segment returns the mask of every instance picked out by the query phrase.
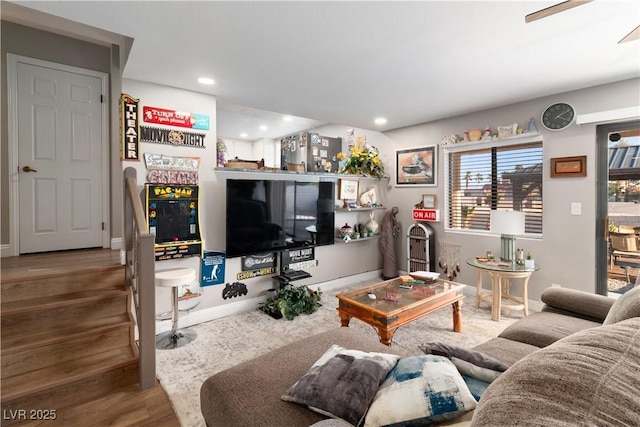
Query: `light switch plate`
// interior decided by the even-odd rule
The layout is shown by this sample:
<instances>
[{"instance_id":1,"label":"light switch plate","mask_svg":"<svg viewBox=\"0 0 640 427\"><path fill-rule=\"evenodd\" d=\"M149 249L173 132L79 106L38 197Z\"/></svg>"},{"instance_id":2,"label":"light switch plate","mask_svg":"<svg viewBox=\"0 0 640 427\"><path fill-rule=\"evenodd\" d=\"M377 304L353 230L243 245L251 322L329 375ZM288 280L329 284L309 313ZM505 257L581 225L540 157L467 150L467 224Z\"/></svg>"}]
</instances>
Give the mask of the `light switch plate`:
<instances>
[{"instance_id":1,"label":"light switch plate","mask_svg":"<svg viewBox=\"0 0 640 427\"><path fill-rule=\"evenodd\" d=\"M579 202L572 202L571 205L571 215L581 215L581 210L582 204Z\"/></svg>"}]
</instances>

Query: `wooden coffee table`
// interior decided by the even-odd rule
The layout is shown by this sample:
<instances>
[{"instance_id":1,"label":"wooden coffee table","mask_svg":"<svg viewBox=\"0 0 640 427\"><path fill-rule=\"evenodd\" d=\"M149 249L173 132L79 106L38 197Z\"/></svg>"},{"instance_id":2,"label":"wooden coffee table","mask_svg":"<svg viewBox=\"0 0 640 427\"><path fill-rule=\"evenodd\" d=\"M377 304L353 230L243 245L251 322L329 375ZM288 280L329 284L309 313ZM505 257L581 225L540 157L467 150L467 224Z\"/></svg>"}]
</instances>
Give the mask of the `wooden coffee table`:
<instances>
[{"instance_id":1,"label":"wooden coffee table","mask_svg":"<svg viewBox=\"0 0 640 427\"><path fill-rule=\"evenodd\" d=\"M412 289L403 289L398 286L402 284L400 277L355 289L336 295L340 302L337 309L343 327L348 327L351 318L356 318L372 326L377 329L381 343L390 346L395 332L397 328L411 321L451 304L453 309L453 328L454 332L460 332L462 327L461 306L464 297L463 292L464 285L457 283L440 279L424 285L413 285ZM369 293L374 293L377 299L370 299Z\"/></svg>"}]
</instances>

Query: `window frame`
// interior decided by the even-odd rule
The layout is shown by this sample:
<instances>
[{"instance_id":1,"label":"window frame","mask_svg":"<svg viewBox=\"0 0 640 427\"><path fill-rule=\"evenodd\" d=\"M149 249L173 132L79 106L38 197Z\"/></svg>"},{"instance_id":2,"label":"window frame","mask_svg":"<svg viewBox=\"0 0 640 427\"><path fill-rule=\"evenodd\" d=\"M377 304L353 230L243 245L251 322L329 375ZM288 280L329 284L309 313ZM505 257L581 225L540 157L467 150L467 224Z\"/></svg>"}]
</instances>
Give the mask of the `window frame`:
<instances>
[{"instance_id":1,"label":"window frame","mask_svg":"<svg viewBox=\"0 0 640 427\"><path fill-rule=\"evenodd\" d=\"M455 228L450 226L451 218L450 184L452 181L450 175L450 156L454 154L490 149L495 147L504 149L506 147L534 143L540 143L542 148L542 185L544 182L544 142L541 133L529 134L525 135L485 141L463 142L445 145L441 147L443 154L444 190L444 194L446 202L443 207L444 212L443 219L444 231L465 234L488 235L497 235L490 230L486 230L467 228ZM543 196L542 211L543 224L541 233L525 233L522 237L537 239L542 239L544 232L544 198Z\"/></svg>"}]
</instances>

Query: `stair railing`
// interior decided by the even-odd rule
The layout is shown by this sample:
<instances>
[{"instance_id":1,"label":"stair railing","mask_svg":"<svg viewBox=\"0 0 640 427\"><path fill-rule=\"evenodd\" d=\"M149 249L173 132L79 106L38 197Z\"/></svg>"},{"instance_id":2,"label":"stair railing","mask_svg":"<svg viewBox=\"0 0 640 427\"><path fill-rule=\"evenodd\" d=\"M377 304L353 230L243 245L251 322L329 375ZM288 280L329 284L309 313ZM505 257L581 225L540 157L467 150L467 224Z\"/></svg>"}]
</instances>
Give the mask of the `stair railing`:
<instances>
[{"instance_id":1,"label":"stair railing","mask_svg":"<svg viewBox=\"0 0 640 427\"><path fill-rule=\"evenodd\" d=\"M124 235L126 255L125 278L132 291L138 332L139 362L139 379L140 389L144 390L154 387L156 383L155 313L155 272L154 235L147 232L147 224L142 203L137 185L136 170L129 166L124 172Z\"/></svg>"}]
</instances>

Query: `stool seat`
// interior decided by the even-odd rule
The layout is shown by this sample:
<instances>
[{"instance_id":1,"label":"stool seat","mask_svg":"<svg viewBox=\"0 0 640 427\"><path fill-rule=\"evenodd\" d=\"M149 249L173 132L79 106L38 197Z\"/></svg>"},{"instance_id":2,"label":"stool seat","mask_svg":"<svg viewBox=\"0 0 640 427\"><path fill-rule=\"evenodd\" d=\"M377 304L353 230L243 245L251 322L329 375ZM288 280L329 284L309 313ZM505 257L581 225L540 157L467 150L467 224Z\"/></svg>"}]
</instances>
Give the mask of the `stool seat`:
<instances>
[{"instance_id":1,"label":"stool seat","mask_svg":"<svg viewBox=\"0 0 640 427\"><path fill-rule=\"evenodd\" d=\"M178 287L188 285L196 280L196 271L191 268L176 268L172 269L160 270L155 273L155 285L161 287L168 287L172 288L172 330L159 334L156 338L156 348L161 350L178 348L187 344L196 339L197 333L190 329L178 329L178 322L179 313L178 306Z\"/></svg>"},{"instance_id":2,"label":"stool seat","mask_svg":"<svg viewBox=\"0 0 640 427\"><path fill-rule=\"evenodd\" d=\"M194 269L188 268L176 268L174 269L160 270L155 273L155 285L163 287L171 287L187 285L196 280L196 273Z\"/></svg>"}]
</instances>

